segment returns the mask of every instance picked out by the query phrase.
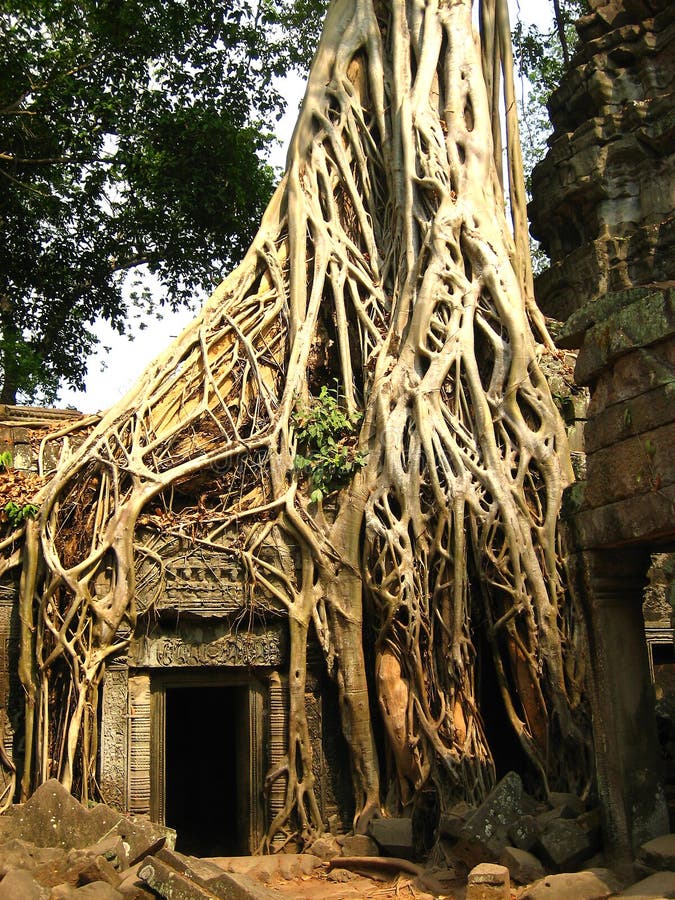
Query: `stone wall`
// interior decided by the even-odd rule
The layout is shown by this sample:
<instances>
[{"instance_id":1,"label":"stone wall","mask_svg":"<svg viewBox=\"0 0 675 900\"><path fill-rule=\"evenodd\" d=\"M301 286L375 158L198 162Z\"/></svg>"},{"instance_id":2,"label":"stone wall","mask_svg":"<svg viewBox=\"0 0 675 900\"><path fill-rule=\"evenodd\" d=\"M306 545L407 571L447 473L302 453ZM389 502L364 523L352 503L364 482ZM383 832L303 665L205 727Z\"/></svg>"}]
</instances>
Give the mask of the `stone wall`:
<instances>
[{"instance_id":1,"label":"stone wall","mask_svg":"<svg viewBox=\"0 0 675 900\"><path fill-rule=\"evenodd\" d=\"M537 279L536 292L540 307L555 318L567 319L577 308L606 295L639 285L672 285L675 278L675 219L674 177L675 111L672 104L675 85L674 14L670 0L617 0L607 3L593 0L594 13L579 22L578 29L582 43L572 68L548 104L554 130L545 160L535 168L532 179L534 200L529 209L532 231L550 257L553 265Z\"/></svg>"},{"instance_id":2,"label":"stone wall","mask_svg":"<svg viewBox=\"0 0 675 900\"><path fill-rule=\"evenodd\" d=\"M587 618L591 656L593 720L597 773L607 851L618 860L628 861L640 842L668 829L642 605L646 575L653 553L675 547L675 303L675 106L675 5L667 0L591 0L592 13L578 23L581 46L549 107L554 130L546 157L533 174L532 230L551 257L551 267L536 280L536 295L545 313L564 322L558 338L561 348L578 350L574 380L591 391L585 431L586 475L566 493L564 516L569 527L569 567Z\"/></svg>"}]
</instances>

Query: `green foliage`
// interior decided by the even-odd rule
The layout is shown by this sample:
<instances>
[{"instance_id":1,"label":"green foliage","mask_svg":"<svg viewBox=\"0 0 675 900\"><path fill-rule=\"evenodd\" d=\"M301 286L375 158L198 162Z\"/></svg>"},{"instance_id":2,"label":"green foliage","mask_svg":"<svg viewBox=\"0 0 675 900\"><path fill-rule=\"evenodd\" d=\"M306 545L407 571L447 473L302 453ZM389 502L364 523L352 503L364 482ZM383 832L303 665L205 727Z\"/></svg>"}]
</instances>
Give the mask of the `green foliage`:
<instances>
[{"instance_id":1,"label":"green foliage","mask_svg":"<svg viewBox=\"0 0 675 900\"><path fill-rule=\"evenodd\" d=\"M29 503L21 505L13 501L9 501L5 506L4 509L10 524L15 529L19 527L29 518L33 518L38 512L39 508L35 504Z\"/></svg>"},{"instance_id":2,"label":"green foliage","mask_svg":"<svg viewBox=\"0 0 675 900\"><path fill-rule=\"evenodd\" d=\"M0 469L7 471L13 466L13 456L11 451L7 450L0 453Z\"/></svg>"},{"instance_id":3,"label":"green foliage","mask_svg":"<svg viewBox=\"0 0 675 900\"><path fill-rule=\"evenodd\" d=\"M519 102L519 111L523 159L528 195L531 187L531 174L536 164L542 160L546 152L547 142L551 129L547 106L548 99L558 86L565 70L565 63L560 33L551 10L551 27L543 30L534 24L526 25L520 20L516 22L512 35L515 64L518 72L527 83ZM578 41L573 22L590 10L587 0L566 0L560 3L561 23L564 30L566 46L573 51ZM548 258L535 242L531 247L534 273L538 273L548 266Z\"/></svg>"},{"instance_id":4,"label":"green foliage","mask_svg":"<svg viewBox=\"0 0 675 900\"><path fill-rule=\"evenodd\" d=\"M164 303L173 308L209 291L245 252L274 186L275 174L263 160L274 139L271 131L286 102L273 80L287 71L306 68L328 0L230 0L218 3L189 0L0 0L0 216L3 238L0 254L0 363L3 391L0 402L53 400L62 381L82 389L87 357L98 343L92 326L101 317L121 334L134 311L155 311L146 286L148 274L160 281ZM130 270L137 272L130 294L121 289Z\"/></svg>"},{"instance_id":5,"label":"green foliage","mask_svg":"<svg viewBox=\"0 0 675 900\"><path fill-rule=\"evenodd\" d=\"M308 407L297 406L293 416L298 446L302 451L295 454L294 468L309 478L312 489L310 496L311 502L318 502L347 483L356 471L365 465L366 455L356 449L356 427L362 416L358 413L351 419L340 406L337 386L332 392L325 384Z\"/></svg>"}]
</instances>

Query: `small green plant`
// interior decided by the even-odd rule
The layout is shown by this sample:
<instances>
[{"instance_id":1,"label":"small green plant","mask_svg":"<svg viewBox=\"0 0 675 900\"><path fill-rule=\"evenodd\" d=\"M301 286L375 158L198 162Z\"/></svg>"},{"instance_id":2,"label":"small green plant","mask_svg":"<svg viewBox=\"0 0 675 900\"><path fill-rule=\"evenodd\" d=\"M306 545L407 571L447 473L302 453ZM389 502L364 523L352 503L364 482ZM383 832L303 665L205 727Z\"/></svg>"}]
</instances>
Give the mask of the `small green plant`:
<instances>
[{"instance_id":1,"label":"small green plant","mask_svg":"<svg viewBox=\"0 0 675 900\"><path fill-rule=\"evenodd\" d=\"M38 511L38 506L32 503L28 503L20 505L13 501L10 501L5 505L4 510L10 523L13 528L18 528L26 519L34 517Z\"/></svg>"},{"instance_id":2,"label":"small green plant","mask_svg":"<svg viewBox=\"0 0 675 900\"><path fill-rule=\"evenodd\" d=\"M293 418L300 452L295 455L294 468L309 478L312 489L310 496L311 502L318 502L348 482L354 472L365 465L367 455L357 450L356 426L362 417L359 413L350 418L340 406L337 384L332 392L326 385L322 386L318 397L314 398L308 407L297 406Z\"/></svg>"},{"instance_id":3,"label":"small green plant","mask_svg":"<svg viewBox=\"0 0 675 900\"><path fill-rule=\"evenodd\" d=\"M9 470L13 465L13 457L11 451L7 450L0 453L0 469Z\"/></svg>"}]
</instances>

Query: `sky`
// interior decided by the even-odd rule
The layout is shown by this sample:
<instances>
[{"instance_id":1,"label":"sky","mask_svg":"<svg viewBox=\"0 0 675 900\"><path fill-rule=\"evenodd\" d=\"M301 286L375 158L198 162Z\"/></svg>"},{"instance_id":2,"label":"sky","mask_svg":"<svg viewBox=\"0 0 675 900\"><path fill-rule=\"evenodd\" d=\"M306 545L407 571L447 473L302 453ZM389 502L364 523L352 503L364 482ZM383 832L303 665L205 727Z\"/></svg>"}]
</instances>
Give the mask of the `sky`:
<instances>
[{"instance_id":1,"label":"sky","mask_svg":"<svg viewBox=\"0 0 675 900\"><path fill-rule=\"evenodd\" d=\"M175 313L168 310L159 310L161 318L145 317L134 322L124 335L120 335L103 322L96 326L95 331L100 340L99 350L89 358L85 392L62 389L56 406L74 408L86 413L103 410L113 405L125 395L145 369L194 318L196 310L183 309ZM282 171L284 167L287 148L304 91L306 79L293 74L284 78L284 92L289 101L286 112L279 122L276 131L279 142L268 160ZM519 18L526 24L536 24L542 27L549 27L553 16L551 0L509 0L511 25Z\"/></svg>"}]
</instances>

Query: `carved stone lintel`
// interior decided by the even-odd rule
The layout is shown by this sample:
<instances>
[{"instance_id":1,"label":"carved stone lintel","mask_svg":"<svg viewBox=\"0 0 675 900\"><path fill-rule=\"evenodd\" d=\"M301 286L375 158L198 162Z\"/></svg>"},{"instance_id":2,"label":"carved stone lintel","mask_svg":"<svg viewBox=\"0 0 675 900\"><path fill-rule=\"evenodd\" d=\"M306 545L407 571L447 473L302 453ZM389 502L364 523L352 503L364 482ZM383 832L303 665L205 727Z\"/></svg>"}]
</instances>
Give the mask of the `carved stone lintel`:
<instances>
[{"instance_id":1,"label":"carved stone lintel","mask_svg":"<svg viewBox=\"0 0 675 900\"><path fill-rule=\"evenodd\" d=\"M184 626L172 631L164 630L158 633L146 635L132 642L129 653L130 665L141 668L162 668L216 666L244 667L253 666L277 666L283 663L287 654L287 638L283 626L277 625L254 632L246 631L225 632L215 629L194 629Z\"/></svg>"}]
</instances>

